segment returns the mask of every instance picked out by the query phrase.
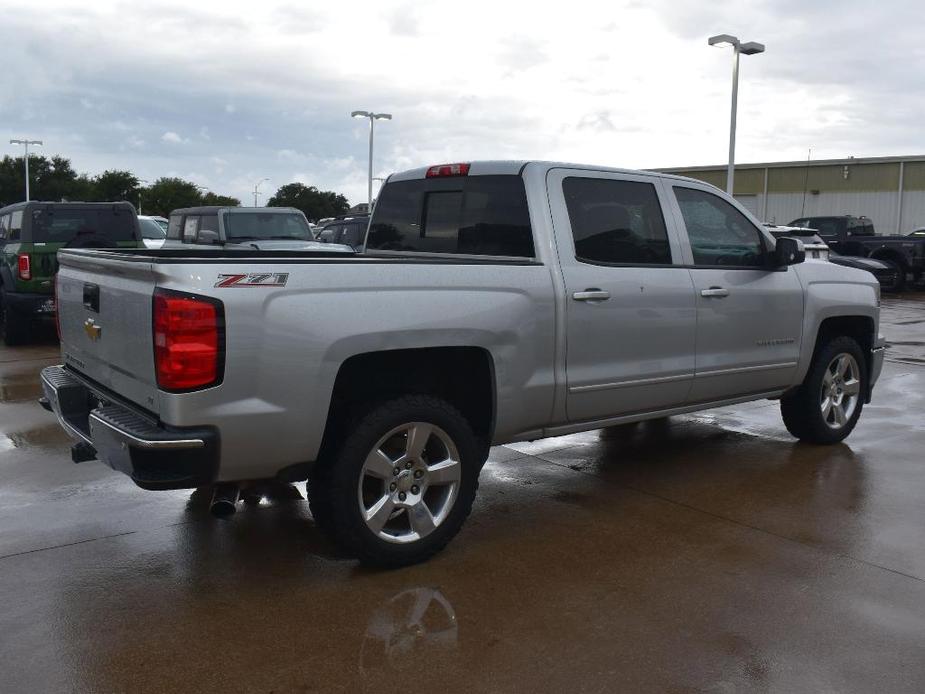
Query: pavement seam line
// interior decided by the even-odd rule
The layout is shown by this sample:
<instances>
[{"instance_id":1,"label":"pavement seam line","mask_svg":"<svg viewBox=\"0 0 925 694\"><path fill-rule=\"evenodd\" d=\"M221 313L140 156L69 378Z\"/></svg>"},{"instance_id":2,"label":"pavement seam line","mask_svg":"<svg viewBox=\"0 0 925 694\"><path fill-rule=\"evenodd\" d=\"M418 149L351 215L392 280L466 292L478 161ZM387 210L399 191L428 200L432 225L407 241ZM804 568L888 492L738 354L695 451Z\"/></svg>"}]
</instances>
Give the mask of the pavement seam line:
<instances>
[{"instance_id":1,"label":"pavement seam line","mask_svg":"<svg viewBox=\"0 0 925 694\"><path fill-rule=\"evenodd\" d=\"M664 502L693 511L736 526L748 529L798 545L829 556L853 561L869 567L879 569L920 582L925 583L924 578L859 558L849 554L827 551L823 548L806 542L706 510L690 504L676 500L631 486L606 480L604 482L637 494L657 499ZM580 474L601 479L600 477L579 469L536 455L535 457L548 463Z\"/></svg>"},{"instance_id":2,"label":"pavement seam line","mask_svg":"<svg viewBox=\"0 0 925 694\"><path fill-rule=\"evenodd\" d=\"M67 543L18 552L5 555L0 555L0 560L41 552L84 544L101 540L116 538L134 534L139 531L128 531L126 532L93 538Z\"/></svg>"}]
</instances>

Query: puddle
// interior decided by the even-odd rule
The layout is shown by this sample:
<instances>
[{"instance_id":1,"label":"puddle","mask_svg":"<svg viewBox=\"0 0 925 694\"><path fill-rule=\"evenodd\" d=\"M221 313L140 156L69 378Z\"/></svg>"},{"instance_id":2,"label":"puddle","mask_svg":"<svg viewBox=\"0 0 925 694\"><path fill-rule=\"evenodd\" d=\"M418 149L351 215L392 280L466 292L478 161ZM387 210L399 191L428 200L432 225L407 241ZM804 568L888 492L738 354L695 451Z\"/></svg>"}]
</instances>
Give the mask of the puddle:
<instances>
[{"instance_id":1,"label":"puddle","mask_svg":"<svg viewBox=\"0 0 925 694\"><path fill-rule=\"evenodd\" d=\"M70 443L70 440L65 433L57 423L51 423L45 426L20 432L0 434L0 452L15 449L23 449L35 447L45 447Z\"/></svg>"},{"instance_id":2,"label":"puddle","mask_svg":"<svg viewBox=\"0 0 925 694\"><path fill-rule=\"evenodd\" d=\"M19 402L37 399L42 395L42 389L40 383L33 381L34 382L12 383L0 383L0 402Z\"/></svg>"}]
</instances>

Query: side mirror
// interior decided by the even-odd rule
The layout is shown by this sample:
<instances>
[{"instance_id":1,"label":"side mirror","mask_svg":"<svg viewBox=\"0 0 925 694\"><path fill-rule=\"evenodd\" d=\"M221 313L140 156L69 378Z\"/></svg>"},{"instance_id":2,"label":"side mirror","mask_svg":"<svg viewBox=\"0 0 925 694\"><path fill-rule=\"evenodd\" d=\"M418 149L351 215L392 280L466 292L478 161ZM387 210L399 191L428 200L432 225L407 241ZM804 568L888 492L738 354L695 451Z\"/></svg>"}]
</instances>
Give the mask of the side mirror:
<instances>
[{"instance_id":1,"label":"side mirror","mask_svg":"<svg viewBox=\"0 0 925 694\"><path fill-rule=\"evenodd\" d=\"M776 267L783 267L804 262L805 258L805 252L803 242L798 239L790 237L778 237L772 254L773 264Z\"/></svg>"},{"instance_id":2,"label":"side mirror","mask_svg":"<svg viewBox=\"0 0 925 694\"><path fill-rule=\"evenodd\" d=\"M204 244L220 244L218 231L203 229L199 231L198 236L197 243Z\"/></svg>"}]
</instances>

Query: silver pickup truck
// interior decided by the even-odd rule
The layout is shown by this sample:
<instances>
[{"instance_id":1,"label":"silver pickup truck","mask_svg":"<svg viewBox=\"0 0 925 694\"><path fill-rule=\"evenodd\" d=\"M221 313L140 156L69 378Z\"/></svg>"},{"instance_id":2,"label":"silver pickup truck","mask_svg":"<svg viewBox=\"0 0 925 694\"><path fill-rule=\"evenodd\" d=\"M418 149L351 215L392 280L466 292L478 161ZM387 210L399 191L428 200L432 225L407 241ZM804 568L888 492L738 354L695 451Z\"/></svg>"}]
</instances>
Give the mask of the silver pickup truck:
<instances>
[{"instance_id":1,"label":"silver pickup truck","mask_svg":"<svg viewBox=\"0 0 925 694\"><path fill-rule=\"evenodd\" d=\"M353 256L308 252L62 250L57 286L63 364L43 370L45 402L75 441L74 460L100 459L148 490L214 486L216 511L232 511L240 488L266 478L308 481L308 498L315 521L349 552L366 563L393 566L420 561L440 550L457 533L473 505L479 473L491 445L543 438L759 399L779 399L785 426L796 438L821 445L841 441L852 431L882 369L884 341L879 335L879 286L871 274L826 263L806 263L799 240L773 237L733 199L703 182L661 174L558 163L493 161L428 167L392 175L384 186L368 228L365 254Z\"/></svg>"}]
</instances>

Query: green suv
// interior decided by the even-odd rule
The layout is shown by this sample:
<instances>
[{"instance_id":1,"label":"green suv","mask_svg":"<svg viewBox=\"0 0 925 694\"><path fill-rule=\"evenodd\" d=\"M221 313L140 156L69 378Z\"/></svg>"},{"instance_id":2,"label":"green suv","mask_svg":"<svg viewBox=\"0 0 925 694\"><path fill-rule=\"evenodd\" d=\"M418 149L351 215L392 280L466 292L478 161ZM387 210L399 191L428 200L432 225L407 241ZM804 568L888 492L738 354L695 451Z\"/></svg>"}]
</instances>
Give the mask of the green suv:
<instances>
[{"instance_id":1,"label":"green suv","mask_svg":"<svg viewBox=\"0 0 925 694\"><path fill-rule=\"evenodd\" d=\"M34 321L53 319L55 314L54 277L57 270L56 252L63 247L93 248L122 247L144 247L135 209L130 203L22 202L0 208L0 332L6 345L20 344L28 340Z\"/></svg>"}]
</instances>

